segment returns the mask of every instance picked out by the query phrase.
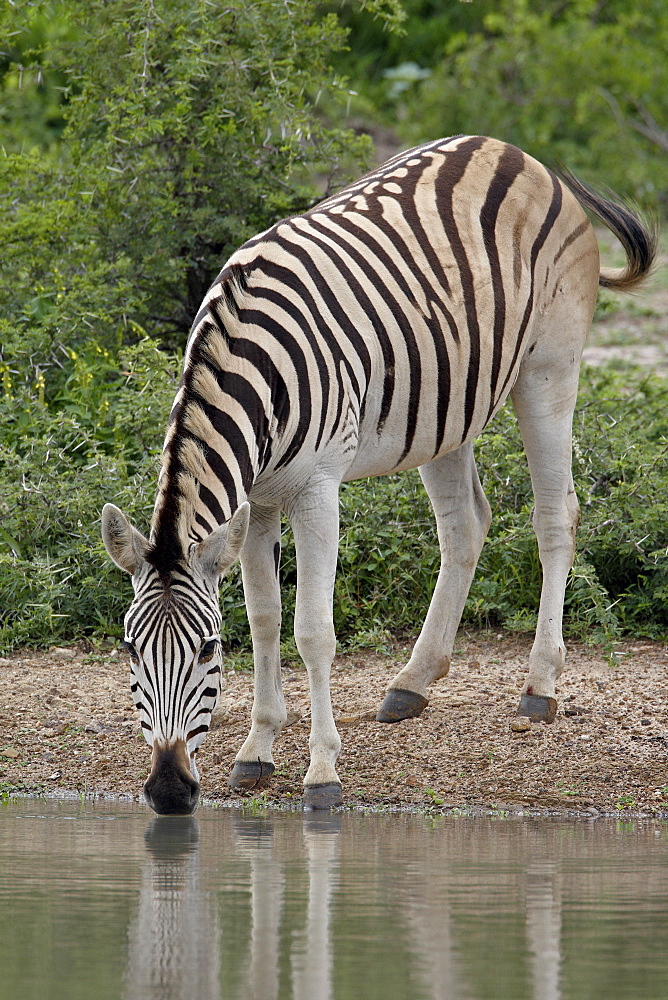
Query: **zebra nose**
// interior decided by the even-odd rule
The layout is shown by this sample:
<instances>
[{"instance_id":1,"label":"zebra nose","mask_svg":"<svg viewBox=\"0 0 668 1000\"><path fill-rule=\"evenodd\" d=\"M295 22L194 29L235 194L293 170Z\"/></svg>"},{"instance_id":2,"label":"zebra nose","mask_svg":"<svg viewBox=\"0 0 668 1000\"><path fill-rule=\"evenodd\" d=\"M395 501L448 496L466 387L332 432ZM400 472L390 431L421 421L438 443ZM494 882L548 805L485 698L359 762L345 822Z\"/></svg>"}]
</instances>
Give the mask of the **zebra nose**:
<instances>
[{"instance_id":1,"label":"zebra nose","mask_svg":"<svg viewBox=\"0 0 668 1000\"><path fill-rule=\"evenodd\" d=\"M176 746L164 749L154 748L152 771L144 786L144 795L149 806L160 815L189 815L193 813L197 805L199 797L199 783L191 775L184 756L185 747L178 746L179 740Z\"/></svg>"}]
</instances>

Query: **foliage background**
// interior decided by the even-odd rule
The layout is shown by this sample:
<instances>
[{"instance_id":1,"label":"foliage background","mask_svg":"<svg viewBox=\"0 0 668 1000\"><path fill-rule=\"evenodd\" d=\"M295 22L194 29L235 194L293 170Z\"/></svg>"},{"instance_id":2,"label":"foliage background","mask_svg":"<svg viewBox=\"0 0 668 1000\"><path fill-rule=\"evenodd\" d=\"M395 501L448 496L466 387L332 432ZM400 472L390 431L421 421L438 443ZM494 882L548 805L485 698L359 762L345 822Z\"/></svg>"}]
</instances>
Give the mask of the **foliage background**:
<instances>
[{"instance_id":1,"label":"foliage background","mask_svg":"<svg viewBox=\"0 0 668 1000\"><path fill-rule=\"evenodd\" d=\"M459 131L494 133L549 161L559 156L590 179L611 184L649 205L662 205L666 194L666 121L668 15L663 4L547 0L458 3L383 0L331 5L255 0L52 0L17 0L0 8L0 277L0 648L119 633L131 588L105 556L99 537L99 509L112 499L144 530L150 517L161 438L191 317L225 258L240 242L286 215L302 209L361 170L372 151L368 132L400 145ZM567 596L568 629L589 638L614 637L621 630L657 635L668 626L666 380L629 369L591 372L584 378L576 425L575 480L584 512L578 557ZM437 545L430 511L416 473L347 485L342 493L342 543L335 605L338 634L347 643L378 643L389 630L419 628L437 569ZM464 616L472 623L522 629L532 627L540 582L526 466L512 415L505 411L477 446L482 477L496 516ZM248 642L238 574L233 574L222 593L228 645ZM288 626L294 587L294 557L288 532L283 564Z\"/></svg>"}]
</instances>

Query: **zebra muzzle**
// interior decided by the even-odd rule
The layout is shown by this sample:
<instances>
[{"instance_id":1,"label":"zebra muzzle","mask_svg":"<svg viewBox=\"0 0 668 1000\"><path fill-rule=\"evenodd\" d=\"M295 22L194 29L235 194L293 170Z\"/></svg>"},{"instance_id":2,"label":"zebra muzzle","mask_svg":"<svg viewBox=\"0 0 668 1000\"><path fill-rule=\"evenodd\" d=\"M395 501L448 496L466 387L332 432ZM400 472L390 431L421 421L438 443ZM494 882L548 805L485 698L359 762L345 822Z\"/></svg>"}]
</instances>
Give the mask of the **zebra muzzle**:
<instances>
[{"instance_id":1,"label":"zebra muzzle","mask_svg":"<svg viewBox=\"0 0 668 1000\"><path fill-rule=\"evenodd\" d=\"M164 748L154 743L151 773L144 786L144 795L149 806L159 815L189 815L193 813L199 801L199 783L193 776L190 770L188 753L183 740L178 740Z\"/></svg>"}]
</instances>

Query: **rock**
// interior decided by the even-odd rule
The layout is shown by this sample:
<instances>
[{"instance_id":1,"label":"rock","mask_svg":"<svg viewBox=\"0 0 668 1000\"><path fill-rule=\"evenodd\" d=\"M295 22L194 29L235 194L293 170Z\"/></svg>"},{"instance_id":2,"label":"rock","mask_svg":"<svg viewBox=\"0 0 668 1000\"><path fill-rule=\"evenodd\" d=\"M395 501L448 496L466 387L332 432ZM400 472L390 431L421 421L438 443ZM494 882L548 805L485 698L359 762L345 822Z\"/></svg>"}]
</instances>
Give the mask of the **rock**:
<instances>
[{"instance_id":1,"label":"rock","mask_svg":"<svg viewBox=\"0 0 668 1000\"><path fill-rule=\"evenodd\" d=\"M11 758L17 758L20 756L20 752L14 748L8 748L0 752L0 757Z\"/></svg>"},{"instance_id":2,"label":"rock","mask_svg":"<svg viewBox=\"0 0 668 1000\"><path fill-rule=\"evenodd\" d=\"M362 722L375 722L377 710L374 708L361 711L362 712L351 714L343 713L335 717L335 722L337 726L343 726L343 727L356 725Z\"/></svg>"},{"instance_id":3,"label":"rock","mask_svg":"<svg viewBox=\"0 0 668 1000\"><path fill-rule=\"evenodd\" d=\"M91 719L85 726L85 732L100 734L103 730L103 727L101 723L95 719Z\"/></svg>"},{"instance_id":4,"label":"rock","mask_svg":"<svg viewBox=\"0 0 668 1000\"><path fill-rule=\"evenodd\" d=\"M517 733L523 733L531 730L531 721L529 717L525 716L517 716L510 721L510 730Z\"/></svg>"},{"instance_id":5,"label":"rock","mask_svg":"<svg viewBox=\"0 0 668 1000\"><path fill-rule=\"evenodd\" d=\"M68 723L65 722L61 723L53 723L45 728L43 731L43 737L49 738L58 735L63 735L67 731Z\"/></svg>"},{"instance_id":6,"label":"rock","mask_svg":"<svg viewBox=\"0 0 668 1000\"><path fill-rule=\"evenodd\" d=\"M52 660L61 662L74 660L76 657L76 650L62 647L51 647L49 651L49 658Z\"/></svg>"},{"instance_id":7,"label":"rock","mask_svg":"<svg viewBox=\"0 0 668 1000\"><path fill-rule=\"evenodd\" d=\"M335 723L337 727L342 727L351 726L355 725L359 723L361 719L360 715L341 715L335 718Z\"/></svg>"},{"instance_id":8,"label":"rock","mask_svg":"<svg viewBox=\"0 0 668 1000\"><path fill-rule=\"evenodd\" d=\"M212 715L211 720L210 729L220 728L225 726L230 722L231 717L228 711L220 706L218 706Z\"/></svg>"},{"instance_id":9,"label":"rock","mask_svg":"<svg viewBox=\"0 0 668 1000\"><path fill-rule=\"evenodd\" d=\"M13 661L9 659L2 657L0 657L0 667L8 667L13 665Z\"/></svg>"}]
</instances>

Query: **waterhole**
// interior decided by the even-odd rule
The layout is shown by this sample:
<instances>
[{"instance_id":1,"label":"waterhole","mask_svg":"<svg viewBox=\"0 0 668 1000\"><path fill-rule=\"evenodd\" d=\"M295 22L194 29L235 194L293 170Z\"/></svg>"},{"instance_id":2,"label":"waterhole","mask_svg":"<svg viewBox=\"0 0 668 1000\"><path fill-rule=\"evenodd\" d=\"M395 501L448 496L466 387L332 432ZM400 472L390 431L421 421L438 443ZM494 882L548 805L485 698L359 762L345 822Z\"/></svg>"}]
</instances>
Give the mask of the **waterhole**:
<instances>
[{"instance_id":1,"label":"waterhole","mask_svg":"<svg viewBox=\"0 0 668 1000\"><path fill-rule=\"evenodd\" d=\"M316 814L201 808L193 818L155 818L139 805L14 799L0 806L0 998L28 1000L149 1000L483 1000L656 999L668 996L668 823L648 819L622 823L604 819L581 820L405 815Z\"/></svg>"}]
</instances>

